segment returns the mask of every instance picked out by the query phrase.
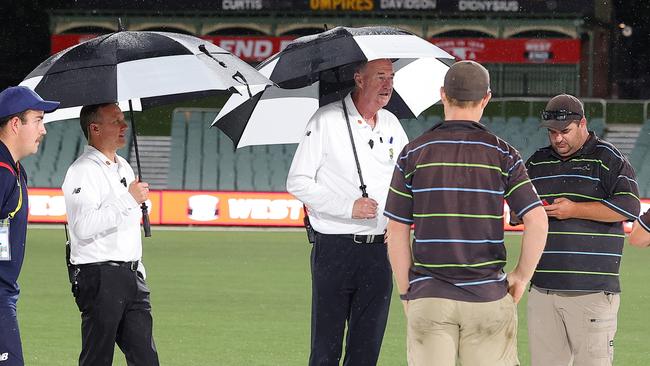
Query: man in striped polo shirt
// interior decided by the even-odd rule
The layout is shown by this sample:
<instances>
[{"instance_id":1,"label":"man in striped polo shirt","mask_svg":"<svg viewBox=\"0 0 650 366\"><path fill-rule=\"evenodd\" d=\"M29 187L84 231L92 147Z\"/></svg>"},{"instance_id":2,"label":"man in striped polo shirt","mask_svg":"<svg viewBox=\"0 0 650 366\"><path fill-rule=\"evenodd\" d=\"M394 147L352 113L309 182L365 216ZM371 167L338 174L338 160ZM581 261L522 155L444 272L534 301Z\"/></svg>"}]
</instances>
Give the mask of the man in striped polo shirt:
<instances>
[{"instance_id":1,"label":"man in striped polo shirt","mask_svg":"<svg viewBox=\"0 0 650 366\"><path fill-rule=\"evenodd\" d=\"M646 247L650 246L650 209L640 216L634 224L634 226L629 238L630 244L639 247Z\"/></svg>"},{"instance_id":2,"label":"man in striped polo shirt","mask_svg":"<svg viewBox=\"0 0 650 366\"><path fill-rule=\"evenodd\" d=\"M545 205L546 212L549 218L549 232L545 249L534 275L528 301L529 341L533 366L564 365L584 366L591 365L611 365L619 304L619 269L625 236L622 221L635 220L641 210L634 170L624 156L611 144L598 138L593 132L588 131L582 103L574 96L563 94L550 99L543 113L541 126L548 129L550 145L536 151L526 163L530 177Z\"/></svg>"},{"instance_id":3,"label":"man in striped polo shirt","mask_svg":"<svg viewBox=\"0 0 650 366\"><path fill-rule=\"evenodd\" d=\"M453 65L446 74L441 94L446 120L405 146L397 161L384 214L389 218L388 235L389 257L408 321L407 340L409 365L430 365L433 359L436 366L476 365L507 366L519 365L516 343L517 321L516 304L521 297L539 259L546 238L547 218L518 152L508 143L491 133L478 122L491 96L487 69L475 62L463 60ZM503 228L504 197L526 224L521 256L515 270L507 275L502 271L506 261ZM411 249L409 237L411 223L415 228L415 237Z\"/></svg>"}]
</instances>

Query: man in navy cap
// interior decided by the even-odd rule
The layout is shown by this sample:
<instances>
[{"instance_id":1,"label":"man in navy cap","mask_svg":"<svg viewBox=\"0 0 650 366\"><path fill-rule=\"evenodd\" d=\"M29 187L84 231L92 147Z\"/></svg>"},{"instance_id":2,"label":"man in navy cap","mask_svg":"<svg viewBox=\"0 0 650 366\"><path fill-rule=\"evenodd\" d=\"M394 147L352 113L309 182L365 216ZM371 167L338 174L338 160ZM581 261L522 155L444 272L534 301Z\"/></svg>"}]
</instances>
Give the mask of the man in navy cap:
<instances>
[{"instance_id":1,"label":"man in navy cap","mask_svg":"<svg viewBox=\"0 0 650 366\"><path fill-rule=\"evenodd\" d=\"M0 366L20 366L24 363L16 313L16 305L19 293L17 279L24 259L28 211L27 176L19 161L21 159L37 152L39 144L46 132L43 122L44 113L56 110L60 102L45 101L35 92L24 86L9 87L0 93Z\"/></svg>"}]
</instances>

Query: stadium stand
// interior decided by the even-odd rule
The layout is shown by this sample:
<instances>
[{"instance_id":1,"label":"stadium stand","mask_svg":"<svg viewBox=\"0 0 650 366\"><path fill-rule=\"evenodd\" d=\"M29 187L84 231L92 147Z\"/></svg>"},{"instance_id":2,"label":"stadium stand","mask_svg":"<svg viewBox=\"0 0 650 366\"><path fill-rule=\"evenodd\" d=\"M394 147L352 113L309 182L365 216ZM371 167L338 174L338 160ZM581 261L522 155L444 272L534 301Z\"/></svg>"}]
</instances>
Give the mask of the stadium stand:
<instances>
[{"instance_id":1,"label":"stadium stand","mask_svg":"<svg viewBox=\"0 0 650 366\"><path fill-rule=\"evenodd\" d=\"M27 172L29 177L29 186L36 187L60 187L68 167L77 157L85 144L85 139L81 133L78 120L70 120L46 124L47 133L37 153L26 158L21 161Z\"/></svg>"},{"instance_id":2,"label":"stadium stand","mask_svg":"<svg viewBox=\"0 0 650 366\"><path fill-rule=\"evenodd\" d=\"M289 167L296 145L278 145L246 147L234 151L232 140L215 128L208 128L218 112L213 109L178 109L173 112L171 133L172 141L170 164L170 173L167 188L171 189L240 191L284 191Z\"/></svg>"},{"instance_id":3,"label":"stadium stand","mask_svg":"<svg viewBox=\"0 0 650 366\"><path fill-rule=\"evenodd\" d=\"M288 172L297 144L245 147L235 151L231 141L220 129L208 128L218 112L214 109L178 108L172 113L171 144L169 160L169 172L166 185L159 188L184 190L259 191L284 191ZM60 187L68 167L82 151L86 142L78 126L78 119L52 123L46 126L48 132L38 153L23 160L22 164L29 173L31 187ZM538 128L538 116L523 117L513 116L507 118L495 116L482 118L481 122L490 130L516 147L526 160L536 149L547 144L546 131ZM629 157L637 172L640 194L644 197L650 196L650 167L642 164L650 158L650 118L644 124ZM442 120L440 115L431 115L417 119L401 121L410 139L417 137ZM594 118L589 123L589 128L602 137L606 129L602 118ZM129 158L130 145L117 152L122 156Z\"/></svg>"},{"instance_id":4,"label":"stadium stand","mask_svg":"<svg viewBox=\"0 0 650 366\"><path fill-rule=\"evenodd\" d=\"M647 119L643 125L634 147L630 155L630 161L637 173L637 181L639 184L639 192L642 197L650 197L650 167L646 162L650 160L650 119Z\"/></svg>"}]
</instances>

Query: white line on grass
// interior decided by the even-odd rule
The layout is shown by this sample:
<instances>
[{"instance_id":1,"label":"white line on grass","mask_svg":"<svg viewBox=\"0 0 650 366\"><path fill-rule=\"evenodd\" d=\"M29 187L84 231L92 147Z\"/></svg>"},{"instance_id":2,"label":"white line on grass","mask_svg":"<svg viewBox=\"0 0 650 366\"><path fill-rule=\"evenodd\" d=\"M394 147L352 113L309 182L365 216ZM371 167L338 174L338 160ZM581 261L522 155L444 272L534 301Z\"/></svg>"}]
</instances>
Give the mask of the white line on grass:
<instances>
[{"instance_id":1,"label":"white line on grass","mask_svg":"<svg viewBox=\"0 0 650 366\"><path fill-rule=\"evenodd\" d=\"M167 226L162 225L158 226L152 226L152 232L159 231L219 231L257 232L303 232L305 229L301 227L260 227L238 226ZM63 230L63 224L29 224L28 229L59 229ZM505 235L513 235L522 236L522 231L506 231Z\"/></svg>"},{"instance_id":2,"label":"white line on grass","mask_svg":"<svg viewBox=\"0 0 650 366\"><path fill-rule=\"evenodd\" d=\"M299 227L259 227L237 226L161 226L156 225L151 228L153 234L156 231L228 231L251 232L302 232L306 229ZM29 224L28 229L58 229L63 230L64 224Z\"/></svg>"}]
</instances>

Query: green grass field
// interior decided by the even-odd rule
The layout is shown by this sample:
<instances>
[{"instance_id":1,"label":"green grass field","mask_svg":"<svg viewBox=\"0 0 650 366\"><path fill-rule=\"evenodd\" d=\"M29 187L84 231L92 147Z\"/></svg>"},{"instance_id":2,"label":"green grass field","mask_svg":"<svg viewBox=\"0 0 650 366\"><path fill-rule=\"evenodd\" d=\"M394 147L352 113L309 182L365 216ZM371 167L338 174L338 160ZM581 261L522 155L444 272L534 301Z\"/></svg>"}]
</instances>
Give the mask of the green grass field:
<instances>
[{"instance_id":1,"label":"green grass field","mask_svg":"<svg viewBox=\"0 0 650 366\"><path fill-rule=\"evenodd\" d=\"M151 290L155 325L155 337L162 365L204 366L219 365L305 365L308 358L310 326L310 280L308 260L310 247L303 232L168 231L154 229L153 237L145 240L144 258ZM27 255L20 280L22 292L18 308L26 364L37 366L75 365L80 347L80 317L70 292L64 262L64 234L62 229L31 229L28 235ZM623 292L616 343L615 364L624 366L647 365L650 353L647 343L650 326L650 297L648 293L650 274L650 252L627 246L625 250L622 271ZM405 365L405 323L401 307L395 294L379 365ZM520 303L519 349L522 365L529 365L526 339L525 302ZM510 266L518 254L519 235L507 236ZM117 349L114 365L126 365L121 352Z\"/></svg>"}]
</instances>

